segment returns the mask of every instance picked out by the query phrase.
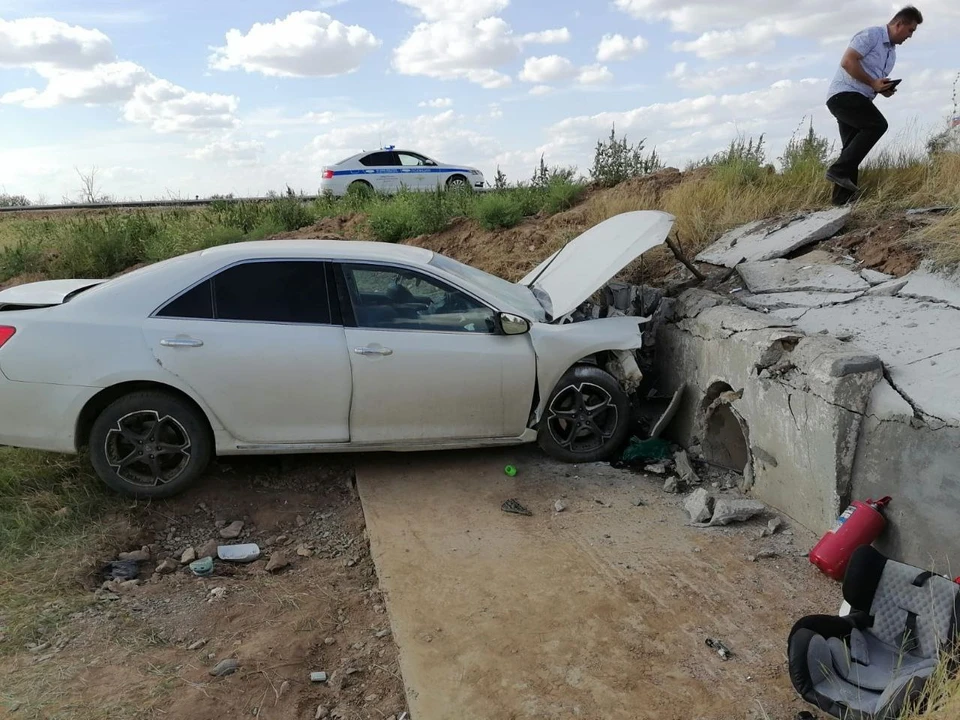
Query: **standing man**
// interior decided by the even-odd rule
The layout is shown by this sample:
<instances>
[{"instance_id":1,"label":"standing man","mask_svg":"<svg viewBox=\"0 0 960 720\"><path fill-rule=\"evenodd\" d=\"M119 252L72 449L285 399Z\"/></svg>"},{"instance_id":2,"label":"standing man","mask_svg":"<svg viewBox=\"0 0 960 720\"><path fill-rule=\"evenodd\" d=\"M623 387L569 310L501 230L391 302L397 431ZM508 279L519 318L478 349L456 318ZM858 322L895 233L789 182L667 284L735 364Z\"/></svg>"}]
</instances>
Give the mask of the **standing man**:
<instances>
[{"instance_id":1,"label":"standing man","mask_svg":"<svg viewBox=\"0 0 960 720\"><path fill-rule=\"evenodd\" d=\"M828 92L827 107L838 122L842 145L841 157L827 170L826 178L835 185L833 199L835 205L847 204L858 190L859 166L888 129L888 123L873 101L878 94L888 98L896 92L897 81L890 82L889 76L896 62L896 47L912 37L923 18L919 10L912 6L907 6L898 12L887 25L870 27L861 31L854 36L844 54Z\"/></svg>"}]
</instances>

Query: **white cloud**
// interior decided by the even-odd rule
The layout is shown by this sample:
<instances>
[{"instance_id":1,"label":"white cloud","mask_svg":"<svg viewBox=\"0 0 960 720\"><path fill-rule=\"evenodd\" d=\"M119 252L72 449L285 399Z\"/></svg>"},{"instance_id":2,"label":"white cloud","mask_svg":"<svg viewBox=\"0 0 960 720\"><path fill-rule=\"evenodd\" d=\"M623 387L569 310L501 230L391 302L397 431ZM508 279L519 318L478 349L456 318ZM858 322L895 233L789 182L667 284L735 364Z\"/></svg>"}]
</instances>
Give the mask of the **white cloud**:
<instances>
[{"instance_id":1,"label":"white cloud","mask_svg":"<svg viewBox=\"0 0 960 720\"><path fill-rule=\"evenodd\" d=\"M220 138L194 151L188 155L189 158L202 161L208 161L233 167L241 167L259 164L261 157L265 151L265 147L261 142L254 140L238 140L227 138Z\"/></svg>"},{"instance_id":2,"label":"white cloud","mask_svg":"<svg viewBox=\"0 0 960 720\"><path fill-rule=\"evenodd\" d=\"M578 82L582 85L599 85L612 82L614 77L612 72L605 66L596 64L582 68L578 77Z\"/></svg>"},{"instance_id":3,"label":"white cloud","mask_svg":"<svg viewBox=\"0 0 960 720\"><path fill-rule=\"evenodd\" d=\"M558 29L546 30L538 32L527 33L521 38L521 42L527 44L561 44L569 42L572 38L570 31L565 27Z\"/></svg>"},{"instance_id":4,"label":"white cloud","mask_svg":"<svg viewBox=\"0 0 960 720\"><path fill-rule=\"evenodd\" d=\"M449 98L435 98L435 99L420 102L418 106L422 108L426 107L438 109L448 108L453 106L453 100Z\"/></svg>"},{"instance_id":5,"label":"white cloud","mask_svg":"<svg viewBox=\"0 0 960 720\"><path fill-rule=\"evenodd\" d=\"M473 21L495 15L505 9L509 4L510 0L398 0L403 4L418 10L430 22L445 21L456 22Z\"/></svg>"},{"instance_id":6,"label":"white cloud","mask_svg":"<svg viewBox=\"0 0 960 720\"><path fill-rule=\"evenodd\" d=\"M608 34L603 36L598 46L596 58L598 62L624 61L646 50L649 45L648 41L641 36L637 36L631 39L619 34Z\"/></svg>"},{"instance_id":7,"label":"white cloud","mask_svg":"<svg viewBox=\"0 0 960 720\"><path fill-rule=\"evenodd\" d=\"M192 92L165 80L156 79L151 83L138 86L124 108L123 115L128 121L147 126L159 133L194 133L201 134L211 130L236 127L239 123L235 115L238 104L237 98L229 95Z\"/></svg>"},{"instance_id":8,"label":"white cloud","mask_svg":"<svg viewBox=\"0 0 960 720\"><path fill-rule=\"evenodd\" d=\"M576 75L577 71L573 63L567 58L556 55L541 57L533 57L527 58L519 75L519 79L525 82L543 84L568 79Z\"/></svg>"},{"instance_id":9,"label":"white cloud","mask_svg":"<svg viewBox=\"0 0 960 720\"><path fill-rule=\"evenodd\" d=\"M541 96L549 94L553 92L554 88L548 85L538 85L530 89L529 94L535 96Z\"/></svg>"},{"instance_id":10,"label":"white cloud","mask_svg":"<svg viewBox=\"0 0 960 720\"><path fill-rule=\"evenodd\" d=\"M763 81L772 75L786 76L813 65L822 59L819 55L789 57L782 62L768 63L753 61L747 63L718 66L713 64L701 67L693 67L687 62L677 63L672 71L667 74L668 78L683 88L704 91L730 90L742 86Z\"/></svg>"},{"instance_id":11,"label":"white cloud","mask_svg":"<svg viewBox=\"0 0 960 720\"><path fill-rule=\"evenodd\" d=\"M357 25L347 26L325 13L317 11L297 11L271 23L255 23L246 34L237 29L227 31L225 46L216 48L210 58L210 67L220 70L231 70L237 68L270 76L292 77L329 76L341 75L356 70L367 56L382 44L369 30Z\"/></svg>"},{"instance_id":12,"label":"white cloud","mask_svg":"<svg viewBox=\"0 0 960 720\"><path fill-rule=\"evenodd\" d=\"M0 67L14 67L76 69L92 68L96 65L112 61L115 57L111 41L106 35L98 30L74 26L47 17L37 17L6 21L0 18Z\"/></svg>"},{"instance_id":13,"label":"white cloud","mask_svg":"<svg viewBox=\"0 0 960 720\"><path fill-rule=\"evenodd\" d=\"M522 36L515 35L510 25L497 14L509 5L509 0L398 0L403 4L416 9L426 21L418 24L393 52L393 68L402 74L423 76L446 80L465 79L488 89L504 88L511 83L511 77L497 69L515 61L525 43L554 43L565 42L570 38L567 28L528 33Z\"/></svg>"},{"instance_id":14,"label":"white cloud","mask_svg":"<svg viewBox=\"0 0 960 720\"><path fill-rule=\"evenodd\" d=\"M47 86L42 90L31 88L18 89L0 96L0 103L21 105L28 108L49 108L66 104L105 105L127 101L131 98L137 86L153 79L150 73L135 63L124 61L97 65L90 69L70 70L54 70L48 67L37 69L40 75L47 78Z\"/></svg>"},{"instance_id":15,"label":"white cloud","mask_svg":"<svg viewBox=\"0 0 960 720\"><path fill-rule=\"evenodd\" d=\"M763 24L752 24L741 29L710 31L705 33L695 40L687 42L676 41L671 46L674 51L692 52L702 58L712 60L731 55L755 54L770 51L775 48L778 31L773 25Z\"/></svg>"}]
</instances>

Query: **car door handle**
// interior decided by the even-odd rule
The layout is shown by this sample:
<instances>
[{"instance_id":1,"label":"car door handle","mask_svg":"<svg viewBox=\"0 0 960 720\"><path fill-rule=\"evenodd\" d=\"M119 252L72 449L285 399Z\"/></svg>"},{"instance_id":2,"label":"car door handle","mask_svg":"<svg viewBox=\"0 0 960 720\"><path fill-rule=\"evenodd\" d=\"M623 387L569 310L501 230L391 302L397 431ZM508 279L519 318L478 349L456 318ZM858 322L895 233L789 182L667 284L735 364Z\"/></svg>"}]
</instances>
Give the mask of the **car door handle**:
<instances>
[{"instance_id":1,"label":"car door handle","mask_svg":"<svg viewBox=\"0 0 960 720\"><path fill-rule=\"evenodd\" d=\"M388 348L357 347L353 350L357 355L370 356L376 355L381 356L388 356L393 354L393 350Z\"/></svg>"},{"instance_id":2,"label":"car door handle","mask_svg":"<svg viewBox=\"0 0 960 720\"><path fill-rule=\"evenodd\" d=\"M198 339L188 338L166 338L161 340L160 341L160 345L166 347L199 347L203 346L203 341Z\"/></svg>"}]
</instances>

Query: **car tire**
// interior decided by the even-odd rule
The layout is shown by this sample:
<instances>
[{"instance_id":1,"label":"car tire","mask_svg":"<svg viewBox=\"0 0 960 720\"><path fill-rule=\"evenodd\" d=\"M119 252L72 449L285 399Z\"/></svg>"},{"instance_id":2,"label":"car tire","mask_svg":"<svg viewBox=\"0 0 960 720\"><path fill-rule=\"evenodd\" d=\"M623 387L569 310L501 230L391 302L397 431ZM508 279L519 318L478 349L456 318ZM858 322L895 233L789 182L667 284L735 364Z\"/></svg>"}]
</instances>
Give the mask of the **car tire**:
<instances>
[{"instance_id":1,"label":"car tire","mask_svg":"<svg viewBox=\"0 0 960 720\"><path fill-rule=\"evenodd\" d=\"M374 190L373 186L368 182L364 180L358 180L350 183L347 188L347 194L354 194L364 196L369 196L373 194Z\"/></svg>"},{"instance_id":2,"label":"car tire","mask_svg":"<svg viewBox=\"0 0 960 720\"><path fill-rule=\"evenodd\" d=\"M214 445L211 431L203 414L192 404L171 394L160 391L142 391L123 396L104 409L93 423L89 438L90 461L97 475L110 487L120 493L138 498L166 498L177 494L193 483L205 472L213 455Z\"/></svg>"},{"instance_id":3,"label":"car tire","mask_svg":"<svg viewBox=\"0 0 960 720\"><path fill-rule=\"evenodd\" d=\"M538 444L548 455L564 462L573 463L589 463L607 459L625 443L630 432L630 398L614 377L596 366L580 365L569 370L559 381L548 399L538 431Z\"/></svg>"},{"instance_id":4,"label":"car tire","mask_svg":"<svg viewBox=\"0 0 960 720\"><path fill-rule=\"evenodd\" d=\"M468 179L462 175L454 175L446 181L447 190L469 192L473 190Z\"/></svg>"}]
</instances>

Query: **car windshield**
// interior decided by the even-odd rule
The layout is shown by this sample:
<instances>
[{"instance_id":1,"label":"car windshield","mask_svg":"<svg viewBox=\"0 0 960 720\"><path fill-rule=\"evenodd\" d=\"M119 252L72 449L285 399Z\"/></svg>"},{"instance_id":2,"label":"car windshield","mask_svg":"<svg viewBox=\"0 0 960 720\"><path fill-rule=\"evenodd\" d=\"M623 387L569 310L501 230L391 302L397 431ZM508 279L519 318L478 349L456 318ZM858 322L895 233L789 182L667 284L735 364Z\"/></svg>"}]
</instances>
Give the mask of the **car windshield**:
<instances>
[{"instance_id":1,"label":"car windshield","mask_svg":"<svg viewBox=\"0 0 960 720\"><path fill-rule=\"evenodd\" d=\"M464 264L442 255L435 253L429 263L438 268L486 290L491 294L504 298L518 311L527 314L534 320L538 322L544 322L546 318L546 313L530 289Z\"/></svg>"}]
</instances>

